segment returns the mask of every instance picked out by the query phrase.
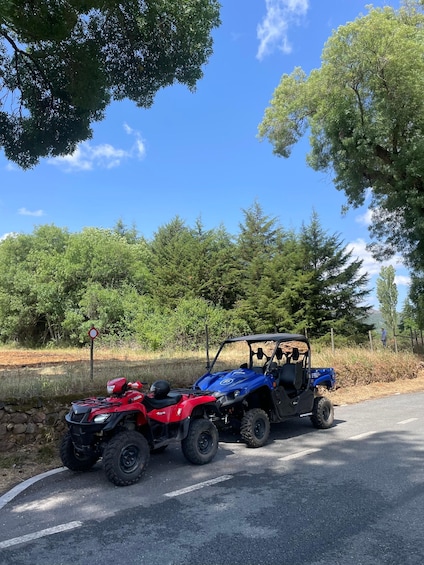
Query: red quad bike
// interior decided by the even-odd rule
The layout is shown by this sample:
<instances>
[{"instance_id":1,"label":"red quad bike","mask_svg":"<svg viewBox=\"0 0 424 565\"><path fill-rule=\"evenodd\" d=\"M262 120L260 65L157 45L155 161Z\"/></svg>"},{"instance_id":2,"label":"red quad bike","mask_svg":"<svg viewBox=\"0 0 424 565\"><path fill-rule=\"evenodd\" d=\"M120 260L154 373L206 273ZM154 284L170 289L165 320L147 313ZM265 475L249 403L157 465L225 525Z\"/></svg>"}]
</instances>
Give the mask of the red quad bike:
<instances>
[{"instance_id":1,"label":"red quad bike","mask_svg":"<svg viewBox=\"0 0 424 565\"><path fill-rule=\"evenodd\" d=\"M157 381L151 386L149 394L142 392L143 384L139 382L130 383L124 378L117 378L107 382L108 397L93 397L72 402L72 406L65 418L68 425L68 430L61 443L60 454L63 464L72 471L88 471L102 457L104 470L108 479L117 486L127 486L139 481L146 469L151 452L163 451L171 442L181 442L182 450L187 460L192 463L198 465L209 463L215 456L218 446L218 432L212 420L217 414L216 399L208 393L186 389L176 389L171 391L168 381Z\"/></svg>"}]
</instances>

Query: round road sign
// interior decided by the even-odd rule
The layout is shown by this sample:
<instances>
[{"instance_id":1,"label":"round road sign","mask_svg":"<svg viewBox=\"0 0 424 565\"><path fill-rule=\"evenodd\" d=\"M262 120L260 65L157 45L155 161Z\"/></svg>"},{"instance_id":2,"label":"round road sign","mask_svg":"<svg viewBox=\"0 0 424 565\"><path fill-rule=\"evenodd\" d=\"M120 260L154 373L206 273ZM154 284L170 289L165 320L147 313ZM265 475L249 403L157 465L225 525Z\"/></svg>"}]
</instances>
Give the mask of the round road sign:
<instances>
[{"instance_id":1,"label":"round road sign","mask_svg":"<svg viewBox=\"0 0 424 565\"><path fill-rule=\"evenodd\" d=\"M88 334L90 337L90 338L94 340L99 334L98 330L94 327L93 327L89 330Z\"/></svg>"}]
</instances>

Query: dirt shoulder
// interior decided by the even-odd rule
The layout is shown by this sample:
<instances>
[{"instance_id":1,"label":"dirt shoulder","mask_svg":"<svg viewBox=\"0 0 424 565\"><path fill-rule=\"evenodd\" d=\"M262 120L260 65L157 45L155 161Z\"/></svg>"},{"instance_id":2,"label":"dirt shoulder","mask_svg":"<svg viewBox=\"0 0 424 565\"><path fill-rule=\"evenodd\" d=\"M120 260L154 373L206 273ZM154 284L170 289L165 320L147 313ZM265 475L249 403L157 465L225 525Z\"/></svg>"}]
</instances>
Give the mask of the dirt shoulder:
<instances>
[{"instance_id":1,"label":"dirt shoulder","mask_svg":"<svg viewBox=\"0 0 424 565\"><path fill-rule=\"evenodd\" d=\"M0 458L0 496L15 486L39 474L62 466L58 453L58 447L52 443L47 446L33 445L26 446L10 455L2 454ZM356 403L397 394L411 393L424 391L424 370L417 378L387 383L376 382L368 385L336 390L328 394L335 406Z\"/></svg>"}]
</instances>

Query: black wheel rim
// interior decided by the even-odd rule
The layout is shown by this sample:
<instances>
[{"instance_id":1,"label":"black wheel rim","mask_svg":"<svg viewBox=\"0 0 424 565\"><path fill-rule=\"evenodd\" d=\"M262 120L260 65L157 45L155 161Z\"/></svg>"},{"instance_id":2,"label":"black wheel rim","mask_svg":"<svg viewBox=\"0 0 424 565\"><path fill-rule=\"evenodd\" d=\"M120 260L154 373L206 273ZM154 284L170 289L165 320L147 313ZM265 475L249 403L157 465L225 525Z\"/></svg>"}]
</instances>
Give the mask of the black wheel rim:
<instances>
[{"instance_id":1,"label":"black wheel rim","mask_svg":"<svg viewBox=\"0 0 424 565\"><path fill-rule=\"evenodd\" d=\"M323 408L323 417L325 421L329 421L328 420L330 416L330 409L328 405L324 405Z\"/></svg>"},{"instance_id":2,"label":"black wheel rim","mask_svg":"<svg viewBox=\"0 0 424 565\"><path fill-rule=\"evenodd\" d=\"M254 434L257 439L261 439L264 437L265 431L265 423L263 419L261 418L256 421L254 425Z\"/></svg>"},{"instance_id":3,"label":"black wheel rim","mask_svg":"<svg viewBox=\"0 0 424 565\"><path fill-rule=\"evenodd\" d=\"M130 473L134 471L139 465L141 458L139 449L134 445L129 445L124 448L121 452L120 459L120 467L122 471L126 473Z\"/></svg>"},{"instance_id":4,"label":"black wheel rim","mask_svg":"<svg viewBox=\"0 0 424 565\"><path fill-rule=\"evenodd\" d=\"M206 432L204 432L199 436L198 445L199 451L203 454L207 454L210 450L213 444L213 440L210 434Z\"/></svg>"}]
</instances>

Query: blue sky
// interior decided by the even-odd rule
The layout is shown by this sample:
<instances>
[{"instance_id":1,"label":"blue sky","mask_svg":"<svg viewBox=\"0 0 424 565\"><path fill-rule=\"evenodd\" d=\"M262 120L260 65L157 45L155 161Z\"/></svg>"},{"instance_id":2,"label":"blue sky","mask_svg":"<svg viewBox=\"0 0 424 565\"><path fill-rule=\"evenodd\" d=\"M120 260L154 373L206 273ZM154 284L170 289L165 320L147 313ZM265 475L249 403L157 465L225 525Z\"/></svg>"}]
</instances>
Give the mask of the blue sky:
<instances>
[{"instance_id":1,"label":"blue sky","mask_svg":"<svg viewBox=\"0 0 424 565\"><path fill-rule=\"evenodd\" d=\"M156 230L178 215L191 227L199 217L207 230L223 224L229 232L236 235L244 213L257 200L267 215L277 218L282 227L297 229L304 223L308 223L314 210L318 213L323 228L330 234L337 233L353 253L364 260L364 268L371 277L371 289L382 265L373 260L367 251L369 214L366 206L342 215L341 208L346 201L344 195L335 189L330 175L315 172L307 166L305 158L309 148L307 139L302 140L294 149L289 159L274 157L270 144L257 140L257 128L282 75L299 65L307 72L319 66L323 45L334 29L366 12L367 0L222 0L221 27L214 31L214 52L194 93L179 84L160 91L151 110L140 109L128 101L111 104L104 121L94 124L92 139L80 145L73 155L57 159L44 159L31 171L23 171L0 155L0 238L15 232L30 233L39 224L53 224L76 232L87 226L112 228L120 218L129 226L135 225L141 235L151 238ZM407 290L408 274L397 257L392 262L396 270L400 309ZM374 6L390 5L399 8L399 0L374 0ZM377 306L374 289L369 302Z\"/></svg>"}]
</instances>

